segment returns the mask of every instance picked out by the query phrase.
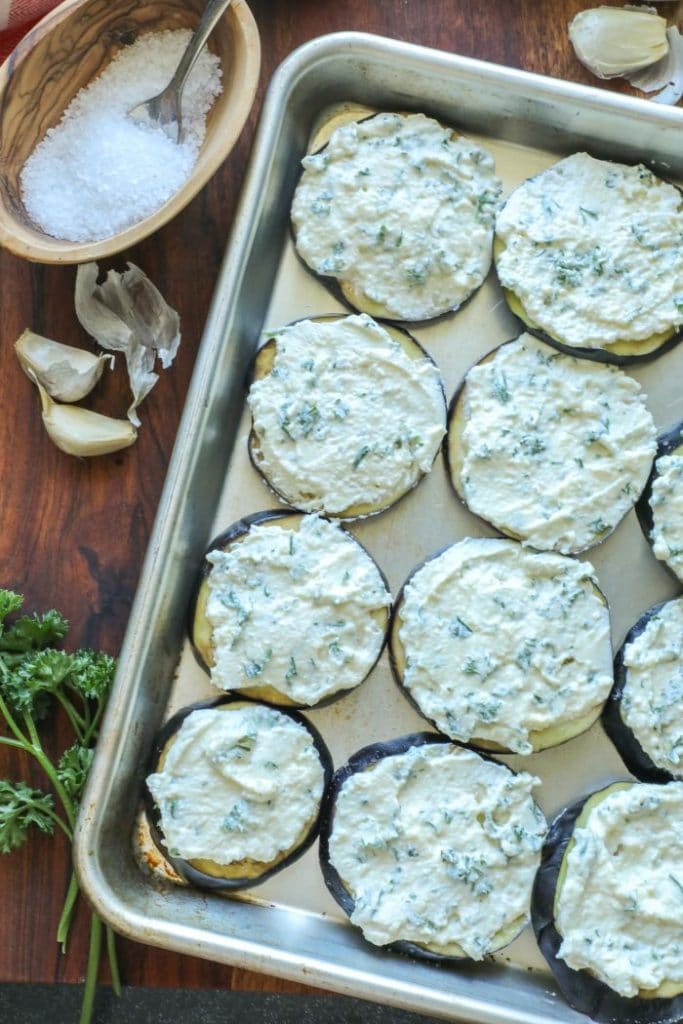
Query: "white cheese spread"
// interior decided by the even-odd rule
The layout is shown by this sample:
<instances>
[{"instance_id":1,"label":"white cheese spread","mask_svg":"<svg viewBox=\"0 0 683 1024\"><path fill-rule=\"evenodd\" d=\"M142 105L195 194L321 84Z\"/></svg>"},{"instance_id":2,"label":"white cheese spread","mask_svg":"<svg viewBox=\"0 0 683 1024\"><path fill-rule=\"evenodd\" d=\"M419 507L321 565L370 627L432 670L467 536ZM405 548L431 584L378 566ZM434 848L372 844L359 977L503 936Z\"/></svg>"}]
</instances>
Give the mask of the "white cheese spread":
<instances>
[{"instance_id":1,"label":"white cheese spread","mask_svg":"<svg viewBox=\"0 0 683 1024\"><path fill-rule=\"evenodd\" d=\"M471 369L466 378L459 490L470 509L505 532L533 547L571 554L595 545L610 533L636 501L647 480L655 451L655 426L639 384L617 368L560 354L526 333Z\"/></svg>"},{"instance_id":2,"label":"white cheese spread","mask_svg":"<svg viewBox=\"0 0 683 1024\"><path fill-rule=\"evenodd\" d=\"M351 921L361 928L366 939L377 946L403 940L424 945L437 952L455 944L471 959L479 960L512 939L528 920L531 888L547 824L530 793L539 780L527 774L514 774L507 768L449 744L430 744L412 747L405 753L388 756L346 778L336 800L329 849L331 862L356 902Z\"/></svg>"},{"instance_id":3,"label":"white cheese spread","mask_svg":"<svg viewBox=\"0 0 683 1024\"><path fill-rule=\"evenodd\" d=\"M674 775L683 776L683 598L667 602L650 618L642 632L624 648L623 662L627 672L621 700L621 716L653 763Z\"/></svg>"},{"instance_id":4,"label":"white cheese spread","mask_svg":"<svg viewBox=\"0 0 683 1024\"><path fill-rule=\"evenodd\" d=\"M408 491L431 467L445 431L446 409L439 371L428 357L411 358L386 330L364 314L333 321L302 321L277 331L275 360L271 372L251 385L248 398L258 447L252 449L256 463L274 489L299 509L340 515L357 505L370 505L378 511Z\"/></svg>"},{"instance_id":5,"label":"white cheese spread","mask_svg":"<svg viewBox=\"0 0 683 1024\"><path fill-rule=\"evenodd\" d=\"M683 581L683 455L674 453L658 458L655 465L656 473L653 481L650 499L650 505L653 516L653 526L651 534L653 549L656 558L666 563L679 579Z\"/></svg>"},{"instance_id":6,"label":"white cheese spread","mask_svg":"<svg viewBox=\"0 0 683 1024\"><path fill-rule=\"evenodd\" d=\"M528 754L533 750L528 734L579 719L602 706L613 683L609 615L595 588L597 581L591 566L560 555L531 552L512 541L466 539L452 546L418 570L406 586L399 610L399 636L406 659L404 684L426 717L451 738L465 742L473 738L493 741L517 753Z\"/></svg>"},{"instance_id":7,"label":"white cheese spread","mask_svg":"<svg viewBox=\"0 0 683 1024\"><path fill-rule=\"evenodd\" d=\"M288 716L266 706L248 705L223 709L201 709L189 713L170 742L161 771L149 776L146 782L161 814L161 826L170 855L190 860L207 859L224 866L247 859L267 864L298 846L317 817L324 786L324 770L310 732Z\"/></svg>"},{"instance_id":8,"label":"white cheese spread","mask_svg":"<svg viewBox=\"0 0 683 1024\"><path fill-rule=\"evenodd\" d=\"M248 533L224 550L215 550L206 557L213 566L208 577L209 593L205 615L212 628L214 663L210 671L213 684L229 691L256 686L272 686L298 704L312 705L337 692L358 685L370 671L381 651L385 633L379 617L392 601L377 566L360 545L338 525L315 516L301 516L298 527L273 524L253 525Z\"/></svg>"},{"instance_id":9,"label":"white cheese spread","mask_svg":"<svg viewBox=\"0 0 683 1024\"><path fill-rule=\"evenodd\" d=\"M557 954L576 970L586 969L624 997L633 997L641 990L655 990L666 981L683 986L683 783L674 782L663 786L636 783L612 792L591 809L584 825L576 829L565 859L567 869L555 907L556 927L563 941Z\"/></svg>"},{"instance_id":10,"label":"white cheese spread","mask_svg":"<svg viewBox=\"0 0 683 1024\"><path fill-rule=\"evenodd\" d=\"M607 350L620 341L640 341L679 328L683 323L683 197L677 188L661 181L642 165L630 166L599 160L581 152L566 158L518 187L509 198L496 220L496 236L505 246L496 256L496 267L501 284L515 294L534 323L567 345Z\"/></svg>"},{"instance_id":11,"label":"white cheese spread","mask_svg":"<svg viewBox=\"0 0 683 1024\"><path fill-rule=\"evenodd\" d=\"M431 318L458 307L484 280L491 264L494 217L502 185L494 173L494 160L485 150L421 114L407 115L385 113L338 128L323 151L303 159L304 173L294 195L292 213L298 251L316 273L337 278L364 294L393 318L415 320Z\"/></svg>"}]
</instances>

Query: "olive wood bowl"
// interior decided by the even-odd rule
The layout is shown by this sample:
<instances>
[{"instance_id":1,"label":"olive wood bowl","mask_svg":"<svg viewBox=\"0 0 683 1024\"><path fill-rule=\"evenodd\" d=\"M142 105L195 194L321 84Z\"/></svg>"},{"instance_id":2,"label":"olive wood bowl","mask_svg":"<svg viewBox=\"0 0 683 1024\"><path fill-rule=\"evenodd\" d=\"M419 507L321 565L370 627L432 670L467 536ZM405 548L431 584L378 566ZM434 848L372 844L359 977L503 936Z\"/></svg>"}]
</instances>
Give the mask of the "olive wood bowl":
<instances>
[{"instance_id":1,"label":"olive wood bowl","mask_svg":"<svg viewBox=\"0 0 683 1024\"><path fill-rule=\"evenodd\" d=\"M121 47L132 43L143 33L196 26L206 0L68 0L64 0L24 37L0 68L0 244L19 256L42 263L78 263L103 258L137 244L175 216L207 182L233 148L252 107L260 71L260 42L256 24L245 0L234 0L214 29L207 45L221 60L224 89L209 112L205 139L191 174L180 189L157 211L122 231L96 242L73 242L50 237L32 221L23 205L19 177L26 159L48 130L56 125L73 97L104 69Z\"/></svg>"}]
</instances>

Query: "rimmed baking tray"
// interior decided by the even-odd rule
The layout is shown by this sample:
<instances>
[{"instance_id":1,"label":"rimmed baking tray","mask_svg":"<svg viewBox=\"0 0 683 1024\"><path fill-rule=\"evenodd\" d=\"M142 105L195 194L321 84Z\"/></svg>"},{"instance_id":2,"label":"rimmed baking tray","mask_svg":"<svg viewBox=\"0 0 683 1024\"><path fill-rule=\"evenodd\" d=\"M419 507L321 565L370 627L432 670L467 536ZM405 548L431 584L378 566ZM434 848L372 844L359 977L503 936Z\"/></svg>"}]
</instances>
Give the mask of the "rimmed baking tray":
<instances>
[{"instance_id":1,"label":"rimmed baking tray","mask_svg":"<svg viewBox=\"0 0 683 1024\"><path fill-rule=\"evenodd\" d=\"M558 996L529 930L491 963L446 969L373 949L350 927L322 884L315 849L280 875L242 897L225 898L158 881L138 867L136 817L152 737L162 721L177 706L213 693L186 640L186 615L200 557L209 538L241 515L278 505L247 460L244 382L261 331L303 316L342 311L342 307L294 256L288 223L291 196L309 140L349 103L380 109L425 111L482 142L493 152L506 192L531 174L577 149L628 162L644 161L669 179L683 178L682 111L373 36L345 33L318 38L293 53L275 74L268 93L238 213L221 270L121 654L119 670L79 822L75 857L82 887L100 914L119 932L137 940L434 1015L493 1024L583 1021ZM460 537L487 533L455 500L440 457L428 477L393 510L352 527L388 575L394 596L407 573L430 552ZM590 555L611 605L615 647L644 608L673 594L672 580L654 559L631 512L612 537ZM323 731L337 764L362 744L426 727L391 682L386 652L369 680L355 693L309 717ZM442 369L449 395L474 359L520 330L506 310L494 275L460 312L414 332ZM527 758L505 758L542 778L539 800L549 817L575 796L628 774L598 725L565 746ZM633 373L644 385L660 429L683 415L675 381L683 379L683 346Z\"/></svg>"}]
</instances>

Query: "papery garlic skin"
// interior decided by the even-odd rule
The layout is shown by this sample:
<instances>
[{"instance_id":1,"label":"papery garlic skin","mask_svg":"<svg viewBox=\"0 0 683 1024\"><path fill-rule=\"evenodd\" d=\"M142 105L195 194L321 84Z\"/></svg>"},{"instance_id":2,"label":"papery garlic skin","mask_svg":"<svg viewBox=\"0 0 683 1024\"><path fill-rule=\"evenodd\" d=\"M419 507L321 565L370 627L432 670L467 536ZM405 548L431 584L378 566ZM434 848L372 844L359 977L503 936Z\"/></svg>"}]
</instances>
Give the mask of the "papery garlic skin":
<instances>
[{"instance_id":1,"label":"papery garlic skin","mask_svg":"<svg viewBox=\"0 0 683 1024\"><path fill-rule=\"evenodd\" d=\"M76 278L75 299L76 314L82 326L105 350L124 352L133 399L128 411L128 418L135 427L141 426L136 410L159 378L153 368L158 357L164 369L171 365L180 344L180 322L178 313L169 306L158 290L142 271L131 262L123 275L111 269L102 285L97 284L99 268L96 262L78 265Z\"/></svg>"},{"instance_id":2,"label":"papery garlic skin","mask_svg":"<svg viewBox=\"0 0 683 1024\"><path fill-rule=\"evenodd\" d=\"M53 399L66 402L77 402L89 394L98 382L107 363L113 367L114 359L112 355L99 355L55 341L25 329L15 344L15 350L21 366L30 378L39 382Z\"/></svg>"},{"instance_id":3,"label":"papery garlic skin","mask_svg":"<svg viewBox=\"0 0 683 1024\"><path fill-rule=\"evenodd\" d=\"M667 54L669 47L666 31L668 22L660 15L644 9L608 7L604 6L583 11L576 15L569 25L569 37L578 58L593 74L603 79L618 77L654 64Z\"/></svg>"},{"instance_id":4,"label":"papery garlic skin","mask_svg":"<svg viewBox=\"0 0 683 1024\"><path fill-rule=\"evenodd\" d=\"M29 370L28 375L33 379L39 390L42 407L42 419L49 436L55 445L65 453L79 457L89 457L111 453L126 448L134 443L138 433L128 420L112 418L78 406L56 403Z\"/></svg>"}]
</instances>

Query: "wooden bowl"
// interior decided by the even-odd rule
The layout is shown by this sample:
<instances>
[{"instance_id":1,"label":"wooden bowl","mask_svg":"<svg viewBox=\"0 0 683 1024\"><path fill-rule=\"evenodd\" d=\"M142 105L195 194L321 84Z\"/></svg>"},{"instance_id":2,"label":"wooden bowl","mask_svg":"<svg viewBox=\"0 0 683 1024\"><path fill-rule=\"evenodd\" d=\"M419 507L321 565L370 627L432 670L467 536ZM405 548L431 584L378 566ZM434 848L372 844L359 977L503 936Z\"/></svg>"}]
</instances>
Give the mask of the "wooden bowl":
<instances>
[{"instance_id":1,"label":"wooden bowl","mask_svg":"<svg viewBox=\"0 0 683 1024\"><path fill-rule=\"evenodd\" d=\"M23 205L19 179L25 161L49 128L54 127L77 92L102 71L118 51L146 32L195 27L206 0L66 0L41 20L23 39L0 68L0 244L17 255L43 263L78 263L106 257L138 243L171 219L196 195L231 151L250 112L259 77L260 45L256 24L245 0L235 0L213 30L207 45L220 57L224 88L209 114L205 139L192 172L181 188L159 210L124 230L99 241L76 243L50 237L32 221Z\"/></svg>"}]
</instances>

